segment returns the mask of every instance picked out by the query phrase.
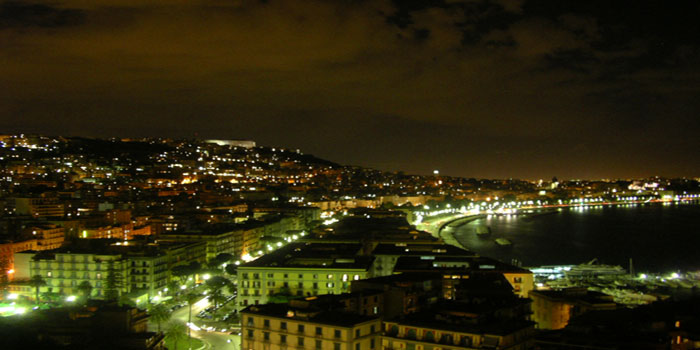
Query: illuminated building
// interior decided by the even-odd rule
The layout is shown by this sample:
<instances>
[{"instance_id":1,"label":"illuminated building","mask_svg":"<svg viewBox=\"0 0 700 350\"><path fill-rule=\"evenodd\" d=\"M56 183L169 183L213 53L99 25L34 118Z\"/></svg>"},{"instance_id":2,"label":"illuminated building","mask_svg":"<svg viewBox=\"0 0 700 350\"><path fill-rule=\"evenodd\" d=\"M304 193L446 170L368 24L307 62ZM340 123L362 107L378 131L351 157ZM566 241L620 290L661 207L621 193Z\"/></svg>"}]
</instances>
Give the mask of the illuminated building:
<instances>
[{"instance_id":1,"label":"illuminated building","mask_svg":"<svg viewBox=\"0 0 700 350\"><path fill-rule=\"evenodd\" d=\"M294 349L321 350L371 350L380 349L381 319L377 316L367 316L355 314L313 303L314 296L303 300L294 300L287 304L273 304L250 306L241 311L242 337L241 350L271 350Z\"/></svg>"},{"instance_id":2,"label":"illuminated building","mask_svg":"<svg viewBox=\"0 0 700 350\"><path fill-rule=\"evenodd\" d=\"M92 287L92 299L104 299L109 275L113 274L119 293L128 296L138 303L144 303L163 292L171 278L170 269L176 265L189 263L195 261L204 262L204 243L145 245L136 243L95 240L88 240L80 244L44 252L28 251L14 254L17 263L16 280L26 280L38 274L46 281L46 285L41 288L41 292L52 293L59 295L80 295L78 287L83 280L89 282ZM33 290L27 297L34 298Z\"/></svg>"},{"instance_id":3,"label":"illuminated building","mask_svg":"<svg viewBox=\"0 0 700 350\"><path fill-rule=\"evenodd\" d=\"M242 264L237 268L238 292L238 308L241 309L249 305L266 304L271 295L279 293L287 293L293 296L308 296L324 294L338 294L350 291L350 282L370 277L373 257L357 255L361 248L360 244L292 243L248 263Z\"/></svg>"},{"instance_id":4,"label":"illuminated building","mask_svg":"<svg viewBox=\"0 0 700 350\"><path fill-rule=\"evenodd\" d=\"M35 218L44 217L63 217L65 213L64 205L55 198L11 198L10 202L14 207L16 214L23 215L29 215Z\"/></svg>"},{"instance_id":5,"label":"illuminated building","mask_svg":"<svg viewBox=\"0 0 700 350\"><path fill-rule=\"evenodd\" d=\"M218 140L210 139L212 140L207 140L204 142L216 144L220 146L240 147L245 148L253 148L257 145L255 141L247 140Z\"/></svg>"},{"instance_id":6,"label":"illuminated building","mask_svg":"<svg viewBox=\"0 0 700 350\"><path fill-rule=\"evenodd\" d=\"M36 250L47 250L59 248L63 244L65 236L64 234L65 230L64 228L53 224L42 224L40 225L33 225L25 229L25 233L37 239L37 246Z\"/></svg>"},{"instance_id":7,"label":"illuminated building","mask_svg":"<svg viewBox=\"0 0 700 350\"><path fill-rule=\"evenodd\" d=\"M207 261L212 259L221 253L235 254L235 249L236 235L241 233L225 228L219 229L216 228L198 231L185 231L187 232L178 231L164 232L158 236L158 242L206 242L206 257Z\"/></svg>"},{"instance_id":8,"label":"illuminated building","mask_svg":"<svg viewBox=\"0 0 700 350\"><path fill-rule=\"evenodd\" d=\"M16 253L28 250L37 250L37 239L28 240L16 242L10 242L0 243L0 261L6 262L7 266L7 271L3 272L8 274L8 278L11 280L17 277L17 268L15 264L15 255Z\"/></svg>"}]
</instances>

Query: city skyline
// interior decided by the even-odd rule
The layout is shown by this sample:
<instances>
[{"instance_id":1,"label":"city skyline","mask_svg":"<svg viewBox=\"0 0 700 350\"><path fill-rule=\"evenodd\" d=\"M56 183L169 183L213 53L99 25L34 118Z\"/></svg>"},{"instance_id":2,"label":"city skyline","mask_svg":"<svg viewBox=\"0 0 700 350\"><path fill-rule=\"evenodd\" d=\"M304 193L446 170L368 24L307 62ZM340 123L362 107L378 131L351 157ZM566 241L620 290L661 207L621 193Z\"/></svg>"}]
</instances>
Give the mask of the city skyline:
<instances>
[{"instance_id":1,"label":"city skyline","mask_svg":"<svg viewBox=\"0 0 700 350\"><path fill-rule=\"evenodd\" d=\"M697 67L699 46L694 34L700 29L692 17L699 5L693 2L663 2L599 1L562 4L556 1L312 2L284 1L193 2L165 1L136 2L107 0L50 2L38 1L0 3L0 61L0 86L8 87L0 98L0 130L6 133L36 133L68 136L251 139L262 145L295 148L338 163L428 175L436 168L444 175L483 178L589 178L696 177L700 169L693 155L699 145L696 95L700 90Z\"/></svg>"}]
</instances>

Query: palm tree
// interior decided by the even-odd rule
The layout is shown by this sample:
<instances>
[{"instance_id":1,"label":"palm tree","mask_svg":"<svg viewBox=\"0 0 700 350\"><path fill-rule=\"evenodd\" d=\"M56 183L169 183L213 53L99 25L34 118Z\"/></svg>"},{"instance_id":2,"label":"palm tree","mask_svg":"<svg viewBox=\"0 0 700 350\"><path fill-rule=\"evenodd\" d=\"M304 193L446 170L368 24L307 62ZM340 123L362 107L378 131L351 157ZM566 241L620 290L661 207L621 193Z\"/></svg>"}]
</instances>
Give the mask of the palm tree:
<instances>
[{"instance_id":1,"label":"palm tree","mask_svg":"<svg viewBox=\"0 0 700 350\"><path fill-rule=\"evenodd\" d=\"M191 325L192 323L192 305L197 302L200 298L200 296L196 294L192 293L189 293L185 295L186 300L188 304L189 311L188 316L188 324ZM187 326L187 334L189 338L190 344L190 349L191 347L191 328Z\"/></svg>"},{"instance_id":2,"label":"palm tree","mask_svg":"<svg viewBox=\"0 0 700 350\"><path fill-rule=\"evenodd\" d=\"M209 295L209 300L214 303L215 308L214 313L215 315L219 311L218 307L226 301L226 297L223 295L223 291L220 289L216 289L218 290L212 290L210 294Z\"/></svg>"},{"instance_id":3,"label":"palm tree","mask_svg":"<svg viewBox=\"0 0 700 350\"><path fill-rule=\"evenodd\" d=\"M30 285L35 288L35 294L36 302L38 305L40 301L39 296L40 289L41 287L46 285L47 284L45 280L39 275L36 275L32 276L29 282Z\"/></svg>"},{"instance_id":4,"label":"palm tree","mask_svg":"<svg viewBox=\"0 0 700 350\"><path fill-rule=\"evenodd\" d=\"M82 281L78 286L77 288L82 295L86 304L91 294L93 288L89 282L90 281Z\"/></svg>"},{"instance_id":5,"label":"palm tree","mask_svg":"<svg viewBox=\"0 0 700 350\"><path fill-rule=\"evenodd\" d=\"M177 350L177 344L188 337L187 333L187 329L190 329L185 324L180 321L173 320L169 323L167 332L166 333L166 339L170 340L174 347L174 350Z\"/></svg>"},{"instance_id":6,"label":"palm tree","mask_svg":"<svg viewBox=\"0 0 700 350\"><path fill-rule=\"evenodd\" d=\"M157 324L158 328L158 332L161 332L161 324L170 320L171 316L171 312L164 304L160 303L160 304L151 305L148 312L150 314L150 318Z\"/></svg>"}]
</instances>

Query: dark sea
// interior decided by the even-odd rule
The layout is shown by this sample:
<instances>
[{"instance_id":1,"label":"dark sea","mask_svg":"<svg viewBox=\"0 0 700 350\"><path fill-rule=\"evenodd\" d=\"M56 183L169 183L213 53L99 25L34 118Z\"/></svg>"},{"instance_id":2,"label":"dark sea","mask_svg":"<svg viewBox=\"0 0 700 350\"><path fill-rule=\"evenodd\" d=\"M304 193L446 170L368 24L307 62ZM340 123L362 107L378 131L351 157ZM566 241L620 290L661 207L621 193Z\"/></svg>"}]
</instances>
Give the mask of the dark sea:
<instances>
[{"instance_id":1,"label":"dark sea","mask_svg":"<svg viewBox=\"0 0 700 350\"><path fill-rule=\"evenodd\" d=\"M456 228L453 234L465 247L479 254L510 263L515 259L527 267L550 265L581 264L596 258L599 263L627 267L631 257L636 272L646 272L695 271L700 270L700 202L684 202L680 203L655 203L615 206L579 208L563 208L552 214L529 217L525 216L492 216L474 221ZM489 226L492 234L487 237L476 237L477 226ZM512 246L501 246L495 243L496 238L504 238L512 242Z\"/></svg>"}]
</instances>

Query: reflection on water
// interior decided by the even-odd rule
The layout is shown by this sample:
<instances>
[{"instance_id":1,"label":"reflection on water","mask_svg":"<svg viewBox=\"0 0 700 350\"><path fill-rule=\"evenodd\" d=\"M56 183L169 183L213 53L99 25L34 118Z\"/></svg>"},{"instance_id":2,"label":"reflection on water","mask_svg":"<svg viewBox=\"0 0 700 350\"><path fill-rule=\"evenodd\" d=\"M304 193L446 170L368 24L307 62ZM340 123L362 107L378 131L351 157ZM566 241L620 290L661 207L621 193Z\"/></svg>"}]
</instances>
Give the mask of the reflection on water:
<instances>
[{"instance_id":1,"label":"reflection on water","mask_svg":"<svg viewBox=\"0 0 700 350\"><path fill-rule=\"evenodd\" d=\"M506 262L517 259L525 266L533 266L559 264L578 264L597 258L602 263L627 266L632 257L636 270L643 271L695 270L700 268L700 231L698 227L700 220L700 206L697 202L675 204L665 203L633 204L617 206L597 206L562 209L552 215L518 216L501 216L491 215L456 228L454 235L464 246L482 255L494 257ZM478 227L490 227L491 235L476 235ZM512 245L502 246L495 243L498 238L506 238Z\"/></svg>"}]
</instances>

